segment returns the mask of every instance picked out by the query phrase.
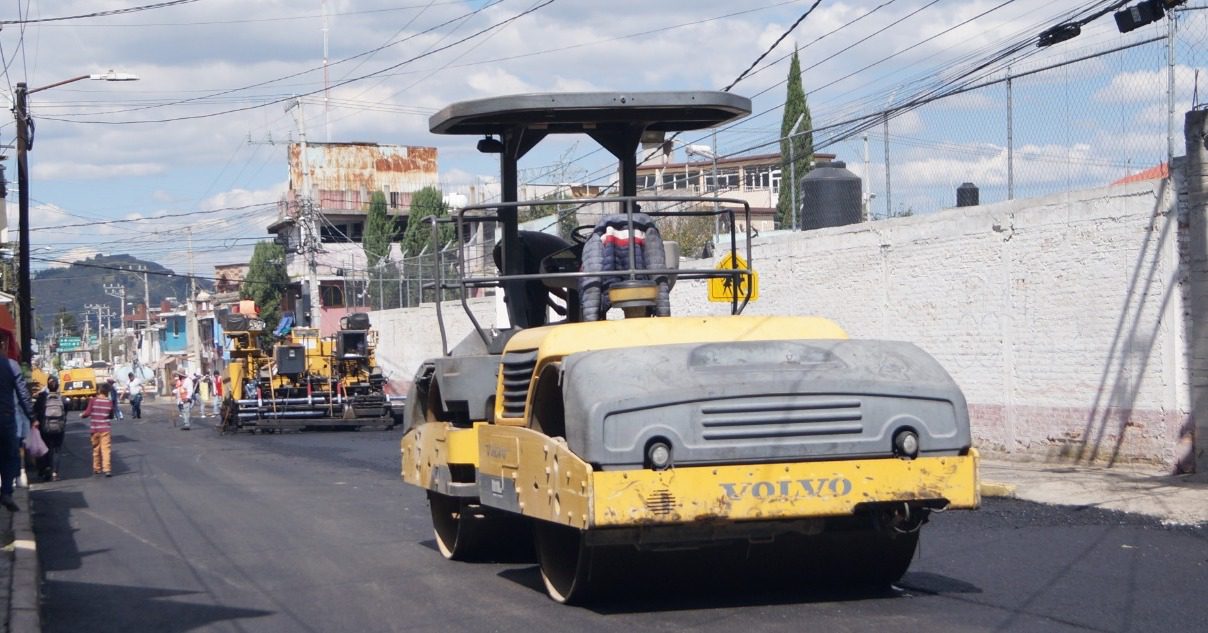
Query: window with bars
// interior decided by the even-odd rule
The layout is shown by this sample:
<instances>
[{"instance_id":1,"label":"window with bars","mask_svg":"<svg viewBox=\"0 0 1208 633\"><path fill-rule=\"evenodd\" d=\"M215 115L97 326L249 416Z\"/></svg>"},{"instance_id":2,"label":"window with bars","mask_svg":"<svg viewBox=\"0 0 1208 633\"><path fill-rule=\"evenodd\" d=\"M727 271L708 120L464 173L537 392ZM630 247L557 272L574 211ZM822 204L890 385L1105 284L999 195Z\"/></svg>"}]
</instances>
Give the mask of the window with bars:
<instances>
[{"instance_id":1,"label":"window with bars","mask_svg":"<svg viewBox=\"0 0 1208 633\"><path fill-rule=\"evenodd\" d=\"M705 176L706 185L709 191L722 190L734 190L738 189L740 181L739 173L737 169L718 169L715 179L710 171L704 172Z\"/></svg>"},{"instance_id":2,"label":"window with bars","mask_svg":"<svg viewBox=\"0 0 1208 633\"><path fill-rule=\"evenodd\" d=\"M779 165L754 165L743 168L743 183L745 190L766 190L770 189L773 193L778 192L781 175L781 171Z\"/></svg>"}]
</instances>

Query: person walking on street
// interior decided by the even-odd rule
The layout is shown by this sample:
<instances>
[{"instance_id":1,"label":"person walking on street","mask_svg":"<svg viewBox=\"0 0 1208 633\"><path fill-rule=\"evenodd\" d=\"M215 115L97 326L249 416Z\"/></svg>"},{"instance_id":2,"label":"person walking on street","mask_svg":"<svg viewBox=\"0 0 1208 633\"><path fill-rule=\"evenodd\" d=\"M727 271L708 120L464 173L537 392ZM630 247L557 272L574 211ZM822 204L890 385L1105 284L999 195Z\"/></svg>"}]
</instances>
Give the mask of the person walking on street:
<instances>
[{"instance_id":1,"label":"person walking on street","mask_svg":"<svg viewBox=\"0 0 1208 633\"><path fill-rule=\"evenodd\" d=\"M209 372L204 372L197 380L196 392L198 396L198 401L200 413L202 418L209 417L209 407L213 393L211 376Z\"/></svg>"},{"instance_id":2,"label":"person walking on street","mask_svg":"<svg viewBox=\"0 0 1208 633\"><path fill-rule=\"evenodd\" d=\"M36 460L38 473L43 481L59 481L59 459L62 445L65 437L66 419L66 410L59 389L59 383L56 377L52 376L48 378L46 387L39 393L34 402L35 425L48 449L47 453Z\"/></svg>"},{"instance_id":3,"label":"person walking on street","mask_svg":"<svg viewBox=\"0 0 1208 633\"><path fill-rule=\"evenodd\" d=\"M23 413L29 420L34 418L33 406L21 368L16 359L20 357L20 351L15 338L15 332L11 329L0 328L0 347L9 357L0 372L0 505L13 513L21 510L12 497L15 483L22 469L20 451L24 435L20 429L19 416Z\"/></svg>"},{"instance_id":4,"label":"person walking on street","mask_svg":"<svg viewBox=\"0 0 1208 633\"><path fill-rule=\"evenodd\" d=\"M119 405L119 390L116 382L114 378L111 377L106 380L110 390L110 397L113 409L113 417L117 419L123 419L123 414Z\"/></svg>"},{"instance_id":5,"label":"person walking on street","mask_svg":"<svg viewBox=\"0 0 1208 633\"><path fill-rule=\"evenodd\" d=\"M93 471L94 475L111 476L111 456L112 432L111 421L113 414L113 401L110 396L110 383L102 383L99 388L99 393L91 398L81 416L90 420Z\"/></svg>"},{"instance_id":6,"label":"person walking on street","mask_svg":"<svg viewBox=\"0 0 1208 633\"><path fill-rule=\"evenodd\" d=\"M182 373L176 390L177 402L181 417L181 430L190 430L190 415L193 403L193 381Z\"/></svg>"},{"instance_id":7,"label":"person walking on street","mask_svg":"<svg viewBox=\"0 0 1208 633\"><path fill-rule=\"evenodd\" d=\"M127 396L131 406L133 419L141 419L141 406L143 398L143 388L144 382L142 378L137 376L132 372L128 373Z\"/></svg>"},{"instance_id":8,"label":"person walking on street","mask_svg":"<svg viewBox=\"0 0 1208 633\"><path fill-rule=\"evenodd\" d=\"M222 376L218 370L214 370L212 378L211 396L211 400L213 404L213 416L219 416L221 404L224 397L224 389Z\"/></svg>"}]
</instances>

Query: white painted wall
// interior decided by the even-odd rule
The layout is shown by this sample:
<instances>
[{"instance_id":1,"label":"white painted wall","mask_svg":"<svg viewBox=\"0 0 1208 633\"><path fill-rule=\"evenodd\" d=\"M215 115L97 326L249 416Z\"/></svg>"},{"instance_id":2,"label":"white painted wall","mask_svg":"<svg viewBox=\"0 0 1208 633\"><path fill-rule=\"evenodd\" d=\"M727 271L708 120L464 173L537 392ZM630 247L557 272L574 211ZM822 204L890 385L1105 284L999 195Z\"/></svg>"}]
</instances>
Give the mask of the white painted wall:
<instances>
[{"instance_id":1,"label":"white painted wall","mask_svg":"<svg viewBox=\"0 0 1208 633\"><path fill-rule=\"evenodd\" d=\"M376 359L389 383L389 391L399 395L405 395L415 373L424 360L442 355L442 345L435 304L426 304L416 307L370 312L372 327L378 332L379 342L376 351ZM474 331L470 321L460 302L446 302L441 309L449 336L448 347L452 348ZM496 323L496 303L493 297L472 299L468 302L482 327L494 327Z\"/></svg>"},{"instance_id":2,"label":"white painted wall","mask_svg":"<svg viewBox=\"0 0 1208 633\"><path fill-rule=\"evenodd\" d=\"M1186 464L1192 450L1178 223L1174 196L1160 180L1124 186L1077 192L802 233L779 233L756 239L751 261L760 274L760 299L747 308L746 314L813 314L835 319L852 337L908 340L935 355L962 387L970 406L976 443L984 452L1027 459L1106 464L1139 464L1142 469L1172 471ZM427 307L373 314L384 343L379 356L394 371L409 378L422 359L440 351L433 308ZM674 314L725 314L729 304L709 303L703 281L678 283L671 298ZM461 306L451 303L445 311L452 332L469 332ZM493 304L480 304L484 323L493 323ZM683 261L681 267L705 267L710 263Z\"/></svg>"}]
</instances>

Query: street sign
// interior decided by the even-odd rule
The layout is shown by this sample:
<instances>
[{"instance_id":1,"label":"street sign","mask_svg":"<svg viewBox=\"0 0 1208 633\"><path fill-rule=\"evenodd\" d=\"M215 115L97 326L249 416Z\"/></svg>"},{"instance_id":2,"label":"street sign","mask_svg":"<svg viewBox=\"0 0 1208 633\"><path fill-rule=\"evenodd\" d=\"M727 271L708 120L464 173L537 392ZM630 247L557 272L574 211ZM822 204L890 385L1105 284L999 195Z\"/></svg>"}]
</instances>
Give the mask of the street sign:
<instances>
[{"instance_id":1,"label":"street sign","mask_svg":"<svg viewBox=\"0 0 1208 633\"><path fill-rule=\"evenodd\" d=\"M737 280L737 299L740 303L745 300L754 301L758 299L758 272L752 271L750 275L735 277L713 278L709 280L708 299L712 302L732 302L735 298L736 289L734 284ZM726 254L716 266L716 270L746 269L748 266L746 261L740 256L731 252Z\"/></svg>"},{"instance_id":2,"label":"street sign","mask_svg":"<svg viewBox=\"0 0 1208 633\"><path fill-rule=\"evenodd\" d=\"M82 341L81 337L71 337L58 337L58 351L70 351L80 349L82 345Z\"/></svg>"}]
</instances>

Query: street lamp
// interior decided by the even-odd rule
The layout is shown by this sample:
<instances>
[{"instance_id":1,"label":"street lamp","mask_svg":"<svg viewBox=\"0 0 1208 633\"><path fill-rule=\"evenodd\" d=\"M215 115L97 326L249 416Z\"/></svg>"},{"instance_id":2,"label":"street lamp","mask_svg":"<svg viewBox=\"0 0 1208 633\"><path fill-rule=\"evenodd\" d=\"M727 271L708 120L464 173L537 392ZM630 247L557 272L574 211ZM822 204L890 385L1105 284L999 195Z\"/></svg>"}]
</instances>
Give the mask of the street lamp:
<instances>
[{"instance_id":1,"label":"street lamp","mask_svg":"<svg viewBox=\"0 0 1208 633\"><path fill-rule=\"evenodd\" d=\"M714 201L714 240L720 231L720 204L717 199L719 195L719 186L717 180L717 155L715 150L716 144L716 131L714 131L714 146L700 145L695 144L686 146L685 150L687 156L697 156L712 160L711 180L712 179L715 203Z\"/></svg>"},{"instance_id":2,"label":"street lamp","mask_svg":"<svg viewBox=\"0 0 1208 633\"><path fill-rule=\"evenodd\" d=\"M33 127L27 108L27 96L33 93L85 79L103 81L131 81L139 79L136 75L111 71L105 73L82 75L40 87L30 89L24 81L16 84L13 111L16 119L19 209L19 256L18 295L20 300L21 362L28 365L32 357L31 341L32 337L32 303L30 263L28 173L27 154L32 143L30 132Z\"/></svg>"}]
</instances>

